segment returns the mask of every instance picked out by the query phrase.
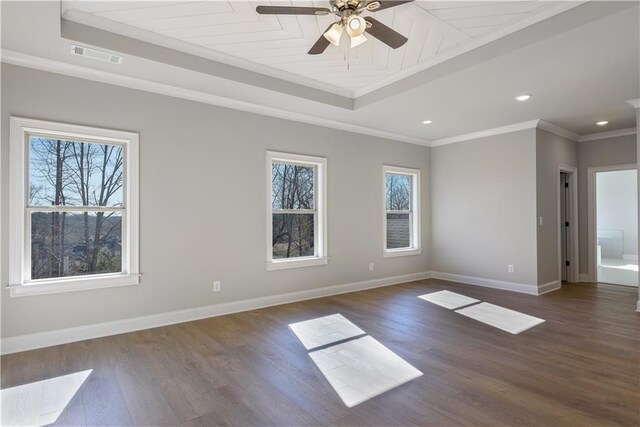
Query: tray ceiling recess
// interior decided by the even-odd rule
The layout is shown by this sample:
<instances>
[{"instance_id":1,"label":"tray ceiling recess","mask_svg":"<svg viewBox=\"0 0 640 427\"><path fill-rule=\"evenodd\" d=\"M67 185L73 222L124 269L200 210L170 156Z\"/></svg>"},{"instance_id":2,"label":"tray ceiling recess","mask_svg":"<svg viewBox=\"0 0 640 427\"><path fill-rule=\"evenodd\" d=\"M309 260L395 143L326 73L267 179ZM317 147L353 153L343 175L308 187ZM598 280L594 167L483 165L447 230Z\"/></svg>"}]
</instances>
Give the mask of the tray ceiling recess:
<instances>
[{"instance_id":1,"label":"tray ceiling recess","mask_svg":"<svg viewBox=\"0 0 640 427\"><path fill-rule=\"evenodd\" d=\"M365 14L408 38L404 45L395 50L374 37L368 37L369 41L351 49L330 44L322 55L307 55L309 50L335 20L335 15L263 15L256 12L258 6L330 7L329 1L203 1L199 2L127 1L100 2L83 0L62 1L62 14L65 19L175 49L177 45L185 47L184 51L221 62L250 64L254 71L287 76L292 82L299 82L301 78L339 89L353 97L369 92L484 44L574 7L578 2L530 1L416 1Z\"/></svg>"},{"instance_id":2,"label":"tray ceiling recess","mask_svg":"<svg viewBox=\"0 0 640 427\"><path fill-rule=\"evenodd\" d=\"M388 8L400 6L415 0L330 0L331 8L325 8L288 6L257 6L256 13L263 15L309 15L320 16L334 14L336 20L325 30L307 54L316 55L323 53L330 44L341 47L347 60L347 68L349 68L349 57L347 49L353 49L368 41L365 33L376 38L395 50L403 45L409 40L399 33L369 16L359 16L365 12L379 12Z\"/></svg>"}]
</instances>

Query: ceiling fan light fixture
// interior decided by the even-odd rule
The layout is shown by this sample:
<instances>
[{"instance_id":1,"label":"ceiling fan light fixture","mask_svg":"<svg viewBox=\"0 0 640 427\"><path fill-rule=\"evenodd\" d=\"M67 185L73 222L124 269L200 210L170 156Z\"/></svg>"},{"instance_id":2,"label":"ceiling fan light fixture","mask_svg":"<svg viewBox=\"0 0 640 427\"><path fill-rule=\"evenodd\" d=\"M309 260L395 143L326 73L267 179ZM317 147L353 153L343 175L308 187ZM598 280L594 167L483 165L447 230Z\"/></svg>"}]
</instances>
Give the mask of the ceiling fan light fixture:
<instances>
[{"instance_id":1,"label":"ceiling fan light fixture","mask_svg":"<svg viewBox=\"0 0 640 427\"><path fill-rule=\"evenodd\" d=\"M393 49L397 49L406 44L409 38L369 16L365 19L359 16L363 12L376 12L380 10L387 9L413 2L415 0L330 0L328 7L304 7L292 5L288 6L274 6L260 5L255 8L256 13L260 15L314 15L318 16L331 15L336 15L338 21L331 24L318 38L307 54L312 55L324 53L330 44L340 47L341 38L350 38L349 43L351 48L357 47L368 40L364 35L365 31L370 35ZM347 57L348 48L346 39L343 41L345 57Z\"/></svg>"},{"instance_id":2,"label":"ceiling fan light fixture","mask_svg":"<svg viewBox=\"0 0 640 427\"><path fill-rule=\"evenodd\" d=\"M336 22L323 34L326 39L332 44L339 47L340 38L344 30L344 26L340 22Z\"/></svg>"},{"instance_id":3,"label":"ceiling fan light fixture","mask_svg":"<svg viewBox=\"0 0 640 427\"><path fill-rule=\"evenodd\" d=\"M347 30L348 34L352 37L357 36L361 36L365 32L366 28L366 21L362 17L355 15L351 15L347 20L346 24L347 26Z\"/></svg>"},{"instance_id":4,"label":"ceiling fan light fixture","mask_svg":"<svg viewBox=\"0 0 640 427\"><path fill-rule=\"evenodd\" d=\"M364 35L360 34L362 35L352 36L351 35L350 42L351 40L350 47L353 48L354 48L366 42L368 40L367 39Z\"/></svg>"}]
</instances>

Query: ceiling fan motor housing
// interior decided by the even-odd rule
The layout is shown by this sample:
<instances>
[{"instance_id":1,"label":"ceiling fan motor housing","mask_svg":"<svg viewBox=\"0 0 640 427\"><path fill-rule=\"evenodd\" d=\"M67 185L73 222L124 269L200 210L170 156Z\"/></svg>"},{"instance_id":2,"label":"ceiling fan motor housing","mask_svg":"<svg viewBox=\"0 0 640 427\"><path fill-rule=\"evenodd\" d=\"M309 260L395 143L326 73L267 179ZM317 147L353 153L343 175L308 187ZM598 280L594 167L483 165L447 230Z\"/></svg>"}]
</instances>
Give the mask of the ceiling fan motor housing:
<instances>
[{"instance_id":1,"label":"ceiling fan motor housing","mask_svg":"<svg viewBox=\"0 0 640 427\"><path fill-rule=\"evenodd\" d=\"M335 0L332 4L333 10L336 12L352 11L356 11L364 1L360 0Z\"/></svg>"}]
</instances>

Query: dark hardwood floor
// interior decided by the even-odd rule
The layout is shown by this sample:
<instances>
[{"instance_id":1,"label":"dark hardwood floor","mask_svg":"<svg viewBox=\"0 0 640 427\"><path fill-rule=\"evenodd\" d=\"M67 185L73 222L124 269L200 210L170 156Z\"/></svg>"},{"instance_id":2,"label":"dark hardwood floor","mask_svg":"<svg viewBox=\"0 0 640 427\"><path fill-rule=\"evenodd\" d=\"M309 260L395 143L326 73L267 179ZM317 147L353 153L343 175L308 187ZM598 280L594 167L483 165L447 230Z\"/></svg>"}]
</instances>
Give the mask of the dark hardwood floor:
<instances>
[{"instance_id":1,"label":"dark hardwood floor","mask_svg":"<svg viewBox=\"0 0 640 427\"><path fill-rule=\"evenodd\" d=\"M421 425L554 426L639 425L640 315L634 312L638 289L608 285L566 284L561 290L538 297L440 281L433 279L331 297L9 355L2 357L2 389L89 369L94 370L56 423L62 425L173 425L196 426L219 425L345 425ZM351 409L346 408L289 329L287 324L339 312L424 373L421 377ZM547 320L543 324L521 334L512 335L416 298L420 294L447 289Z\"/></svg>"}]
</instances>

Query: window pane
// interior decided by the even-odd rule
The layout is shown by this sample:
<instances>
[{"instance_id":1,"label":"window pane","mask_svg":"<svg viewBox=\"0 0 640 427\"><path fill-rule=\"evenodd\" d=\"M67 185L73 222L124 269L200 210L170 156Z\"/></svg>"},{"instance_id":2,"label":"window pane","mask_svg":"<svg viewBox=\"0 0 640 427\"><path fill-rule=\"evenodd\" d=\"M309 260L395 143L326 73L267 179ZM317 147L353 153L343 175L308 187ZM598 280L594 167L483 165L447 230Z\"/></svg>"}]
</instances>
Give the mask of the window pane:
<instances>
[{"instance_id":1,"label":"window pane","mask_svg":"<svg viewBox=\"0 0 640 427\"><path fill-rule=\"evenodd\" d=\"M314 209L314 167L301 166L281 163L272 163L272 206L274 210L295 209Z\"/></svg>"},{"instance_id":2,"label":"window pane","mask_svg":"<svg viewBox=\"0 0 640 427\"><path fill-rule=\"evenodd\" d=\"M29 140L30 177L29 190L29 206L49 206L53 205L84 206L122 206L123 198L123 151L121 146L116 145L82 142L31 136Z\"/></svg>"},{"instance_id":3,"label":"window pane","mask_svg":"<svg viewBox=\"0 0 640 427\"><path fill-rule=\"evenodd\" d=\"M272 240L273 250L273 259L315 256L314 241L314 214L273 214L273 236Z\"/></svg>"},{"instance_id":4,"label":"window pane","mask_svg":"<svg viewBox=\"0 0 640 427\"><path fill-rule=\"evenodd\" d=\"M39 279L107 273L121 272L122 219L119 212L33 212L31 216L31 279Z\"/></svg>"},{"instance_id":5,"label":"window pane","mask_svg":"<svg viewBox=\"0 0 640 427\"><path fill-rule=\"evenodd\" d=\"M393 214L387 213L387 249L407 248L411 247L410 231L411 229L410 214Z\"/></svg>"},{"instance_id":6,"label":"window pane","mask_svg":"<svg viewBox=\"0 0 640 427\"><path fill-rule=\"evenodd\" d=\"M411 200L411 177L406 175L386 174L386 210L410 210Z\"/></svg>"}]
</instances>

